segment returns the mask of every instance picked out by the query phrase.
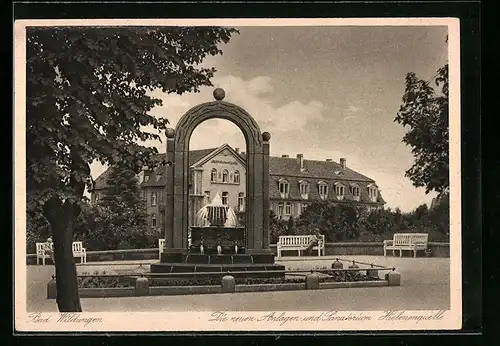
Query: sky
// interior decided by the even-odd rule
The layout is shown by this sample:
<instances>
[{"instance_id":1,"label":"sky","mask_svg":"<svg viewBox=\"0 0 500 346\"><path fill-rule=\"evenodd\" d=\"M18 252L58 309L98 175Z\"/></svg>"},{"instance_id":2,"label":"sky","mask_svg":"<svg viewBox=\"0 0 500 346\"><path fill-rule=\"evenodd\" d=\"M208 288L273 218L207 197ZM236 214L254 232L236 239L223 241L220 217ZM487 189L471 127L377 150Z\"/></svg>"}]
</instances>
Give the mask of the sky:
<instances>
[{"instance_id":1,"label":"sky","mask_svg":"<svg viewBox=\"0 0 500 346\"><path fill-rule=\"evenodd\" d=\"M226 93L225 101L239 105L255 118L262 132L271 132L270 150L272 156L303 154L305 159L324 160L330 158L337 162L344 157L348 167L375 180L388 207L409 211L424 203L430 204L435 194L426 195L424 189L414 187L404 173L413 163L412 150L401 141L407 130L393 121L402 102L405 75L412 71L420 78L427 80L434 76L437 70L447 62L448 54L446 39L447 28L435 26L397 27L370 27L324 26L320 27L240 27L240 35L235 35L227 45L220 45L224 55L207 58L202 65L215 67L217 71L212 81L214 87L204 88L197 94L169 95L154 91L152 95L163 100L163 105L152 110L150 115L167 118L173 128L184 113L200 103L213 100L212 92L215 87L222 87ZM243 150L246 146L243 135L235 125L226 120L213 119L200 124L194 132L190 142L190 149L217 147L225 143ZM92 175L95 179L106 168L98 164L92 164ZM160 152L165 152L165 141L147 143L157 147Z\"/></svg>"}]
</instances>

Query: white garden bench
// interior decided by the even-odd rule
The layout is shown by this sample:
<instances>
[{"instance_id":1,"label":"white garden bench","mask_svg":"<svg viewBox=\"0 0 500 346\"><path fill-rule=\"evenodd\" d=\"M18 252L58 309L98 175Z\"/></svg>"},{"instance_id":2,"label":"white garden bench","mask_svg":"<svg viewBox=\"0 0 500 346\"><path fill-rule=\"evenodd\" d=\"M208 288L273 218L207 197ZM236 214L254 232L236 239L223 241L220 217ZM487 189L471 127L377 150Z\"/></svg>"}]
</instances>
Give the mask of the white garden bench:
<instances>
[{"instance_id":1,"label":"white garden bench","mask_svg":"<svg viewBox=\"0 0 500 346\"><path fill-rule=\"evenodd\" d=\"M313 250L318 252L318 256L325 255L325 235L314 236L316 235L289 235L287 236L280 236L277 245L277 258L281 258L281 251L287 250L298 251L298 256L301 256L302 251L306 250L310 245L312 241L317 240L318 244L313 246Z\"/></svg>"},{"instance_id":2,"label":"white garden bench","mask_svg":"<svg viewBox=\"0 0 500 346\"><path fill-rule=\"evenodd\" d=\"M44 242L42 243L36 243L36 251L37 265L39 264L39 260L41 260L43 265L45 265L45 259L52 258L48 251L50 246L48 242ZM86 250L83 246L83 242L72 242L72 252L74 257L79 257L82 263L86 263ZM54 249L49 249L52 250Z\"/></svg>"},{"instance_id":3,"label":"white garden bench","mask_svg":"<svg viewBox=\"0 0 500 346\"><path fill-rule=\"evenodd\" d=\"M416 257L417 251L427 250L428 242L428 233L397 233L393 235L393 240L384 240L384 256L386 256L388 250L392 250L394 256L396 250L399 250L400 258L402 255L402 251L405 250L413 251L414 257Z\"/></svg>"},{"instance_id":4,"label":"white garden bench","mask_svg":"<svg viewBox=\"0 0 500 346\"><path fill-rule=\"evenodd\" d=\"M161 253L163 252L165 243L165 239L160 239L158 240L159 248L159 255L161 259Z\"/></svg>"},{"instance_id":5,"label":"white garden bench","mask_svg":"<svg viewBox=\"0 0 500 346\"><path fill-rule=\"evenodd\" d=\"M42 265L45 265L45 259L51 258L47 251L49 250L49 244L48 242L45 242L41 243L36 243L36 253L37 265L39 264L39 260L43 261L42 262Z\"/></svg>"},{"instance_id":6,"label":"white garden bench","mask_svg":"<svg viewBox=\"0 0 500 346\"><path fill-rule=\"evenodd\" d=\"M72 246L73 257L80 257L81 263L85 263L87 262L86 257L86 248L83 247L83 243L81 242L74 242L73 241Z\"/></svg>"}]
</instances>

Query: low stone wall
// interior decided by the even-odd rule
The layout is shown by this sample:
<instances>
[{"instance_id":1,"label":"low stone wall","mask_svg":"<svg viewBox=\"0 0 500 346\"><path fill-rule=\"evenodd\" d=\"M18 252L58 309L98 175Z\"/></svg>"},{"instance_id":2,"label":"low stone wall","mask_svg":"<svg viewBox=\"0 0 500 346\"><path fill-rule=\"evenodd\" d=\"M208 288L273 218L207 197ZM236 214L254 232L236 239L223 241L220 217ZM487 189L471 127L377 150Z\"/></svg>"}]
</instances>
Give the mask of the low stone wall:
<instances>
[{"instance_id":1,"label":"low stone wall","mask_svg":"<svg viewBox=\"0 0 500 346\"><path fill-rule=\"evenodd\" d=\"M99 262L112 261L135 260L159 260L159 248L152 248L150 249L137 249L117 250L95 251L87 251L87 262ZM27 265L36 264L36 254L27 254ZM46 259L46 264L52 264L50 259ZM75 257L75 262L79 263L80 259Z\"/></svg>"},{"instance_id":2,"label":"low stone wall","mask_svg":"<svg viewBox=\"0 0 500 346\"><path fill-rule=\"evenodd\" d=\"M159 252L157 247L150 249L115 250L99 251L87 251L87 262L119 261L128 260L159 260ZM383 256L383 243L344 242L342 243L326 243L325 252L326 256L345 256L360 255ZM449 243L438 243L432 242L428 244L431 251L432 257L450 257ZM36 254L27 254L27 265L36 264ZM297 251L283 251L283 256L297 256ZM271 243L270 247L272 252L276 255L276 245ZM51 259L46 259L46 264L51 264ZM412 254L407 253L403 256L412 256ZM79 258L75 259L78 264Z\"/></svg>"}]
</instances>

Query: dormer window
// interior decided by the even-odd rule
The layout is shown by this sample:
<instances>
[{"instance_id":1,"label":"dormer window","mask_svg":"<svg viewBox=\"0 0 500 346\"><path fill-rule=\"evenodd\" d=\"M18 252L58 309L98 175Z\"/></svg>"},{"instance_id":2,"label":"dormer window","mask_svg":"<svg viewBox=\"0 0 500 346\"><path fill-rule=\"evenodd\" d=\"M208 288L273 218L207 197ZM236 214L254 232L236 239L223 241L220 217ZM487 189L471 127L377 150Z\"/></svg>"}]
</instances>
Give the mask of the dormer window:
<instances>
[{"instance_id":1,"label":"dormer window","mask_svg":"<svg viewBox=\"0 0 500 346\"><path fill-rule=\"evenodd\" d=\"M319 194L321 199L323 200L327 198L328 196L328 186L326 182L320 181L318 184Z\"/></svg>"},{"instance_id":2,"label":"dormer window","mask_svg":"<svg viewBox=\"0 0 500 346\"><path fill-rule=\"evenodd\" d=\"M340 170L339 170L335 171L336 176L337 175L339 175L343 176L344 174L344 172Z\"/></svg>"},{"instance_id":3,"label":"dormer window","mask_svg":"<svg viewBox=\"0 0 500 346\"><path fill-rule=\"evenodd\" d=\"M372 184L371 184L369 185L368 186L368 193L369 197L372 202L376 202L377 201L378 193L378 189L376 185Z\"/></svg>"},{"instance_id":4,"label":"dormer window","mask_svg":"<svg viewBox=\"0 0 500 346\"><path fill-rule=\"evenodd\" d=\"M358 185L356 184L351 184L350 187L350 191L355 201L359 201L360 199L360 190Z\"/></svg>"},{"instance_id":5,"label":"dormer window","mask_svg":"<svg viewBox=\"0 0 500 346\"><path fill-rule=\"evenodd\" d=\"M229 182L229 174L228 170L224 169L222 175L222 182L226 183Z\"/></svg>"},{"instance_id":6,"label":"dormer window","mask_svg":"<svg viewBox=\"0 0 500 346\"><path fill-rule=\"evenodd\" d=\"M149 175L145 175L144 178L144 182L148 182L150 177Z\"/></svg>"},{"instance_id":7,"label":"dormer window","mask_svg":"<svg viewBox=\"0 0 500 346\"><path fill-rule=\"evenodd\" d=\"M214 167L211 172L211 182L217 182L217 171Z\"/></svg>"},{"instance_id":8,"label":"dormer window","mask_svg":"<svg viewBox=\"0 0 500 346\"><path fill-rule=\"evenodd\" d=\"M299 182L299 187L301 198L306 199L308 199L309 191L309 184L307 181L301 180Z\"/></svg>"},{"instance_id":9,"label":"dormer window","mask_svg":"<svg viewBox=\"0 0 500 346\"><path fill-rule=\"evenodd\" d=\"M238 183L240 183L240 175L239 171L235 171L234 174L233 179L234 183L240 184Z\"/></svg>"},{"instance_id":10,"label":"dormer window","mask_svg":"<svg viewBox=\"0 0 500 346\"><path fill-rule=\"evenodd\" d=\"M288 198L289 194L289 183L287 180L281 179L279 181L279 191L282 198Z\"/></svg>"},{"instance_id":11,"label":"dormer window","mask_svg":"<svg viewBox=\"0 0 500 346\"><path fill-rule=\"evenodd\" d=\"M345 192L343 184L337 183L335 185L335 190L337 199L339 200L343 200Z\"/></svg>"}]
</instances>

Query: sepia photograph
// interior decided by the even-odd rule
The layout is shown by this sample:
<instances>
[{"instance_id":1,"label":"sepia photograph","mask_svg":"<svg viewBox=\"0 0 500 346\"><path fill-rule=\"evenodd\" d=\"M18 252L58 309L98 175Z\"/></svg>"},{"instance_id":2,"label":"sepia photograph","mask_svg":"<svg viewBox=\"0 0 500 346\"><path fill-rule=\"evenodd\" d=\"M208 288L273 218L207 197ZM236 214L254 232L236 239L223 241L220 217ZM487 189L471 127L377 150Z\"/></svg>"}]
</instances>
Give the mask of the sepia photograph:
<instances>
[{"instance_id":1,"label":"sepia photograph","mask_svg":"<svg viewBox=\"0 0 500 346\"><path fill-rule=\"evenodd\" d=\"M461 329L462 318L461 281L460 43L458 18L389 18L353 19L23 20L15 22L15 329L27 331L401 330Z\"/></svg>"}]
</instances>

